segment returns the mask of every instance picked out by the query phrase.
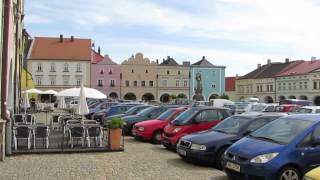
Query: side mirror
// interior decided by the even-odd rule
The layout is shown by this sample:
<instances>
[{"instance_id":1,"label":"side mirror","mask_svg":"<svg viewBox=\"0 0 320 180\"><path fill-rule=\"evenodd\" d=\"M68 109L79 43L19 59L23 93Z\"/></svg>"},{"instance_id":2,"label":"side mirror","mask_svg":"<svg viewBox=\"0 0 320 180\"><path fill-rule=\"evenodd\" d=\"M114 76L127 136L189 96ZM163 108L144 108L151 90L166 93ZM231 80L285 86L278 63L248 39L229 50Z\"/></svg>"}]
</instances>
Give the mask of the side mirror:
<instances>
[{"instance_id":1,"label":"side mirror","mask_svg":"<svg viewBox=\"0 0 320 180\"><path fill-rule=\"evenodd\" d=\"M320 137L318 137L312 140L312 144L313 146L317 146L320 145Z\"/></svg>"}]
</instances>

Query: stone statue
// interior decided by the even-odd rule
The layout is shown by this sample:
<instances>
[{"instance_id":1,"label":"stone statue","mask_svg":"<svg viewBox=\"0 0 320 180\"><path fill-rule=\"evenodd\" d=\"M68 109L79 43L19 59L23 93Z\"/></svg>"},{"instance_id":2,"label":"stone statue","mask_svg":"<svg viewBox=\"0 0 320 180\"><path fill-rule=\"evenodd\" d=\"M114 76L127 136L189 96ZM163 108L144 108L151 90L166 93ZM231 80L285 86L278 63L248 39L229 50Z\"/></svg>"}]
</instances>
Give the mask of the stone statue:
<instances>
[{"instance_id":1,"label":"stone statue","mask_svg":"<svg viewBox=\"0 0 320 180\"><path fill-rule=\"evenodd\" d=\"M195 78L197 82L197 84L195 90L195 94L193 99L197 101L203 101L204 99L202 93L203 88L202 87L202 78L200 73L197 73Z\"/></svg>"}]
</instances>

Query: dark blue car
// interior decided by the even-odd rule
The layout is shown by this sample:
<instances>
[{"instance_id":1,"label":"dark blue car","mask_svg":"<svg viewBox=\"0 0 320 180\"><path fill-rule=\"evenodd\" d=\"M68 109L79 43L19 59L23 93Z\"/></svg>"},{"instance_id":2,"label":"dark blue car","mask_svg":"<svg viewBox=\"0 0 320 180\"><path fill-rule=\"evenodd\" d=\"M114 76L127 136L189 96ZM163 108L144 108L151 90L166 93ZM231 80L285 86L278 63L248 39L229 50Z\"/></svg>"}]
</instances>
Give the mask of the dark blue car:
<instances>
[{"instance_id":1,"label":"dark blue car","mask_svg":"<svg viewBox=\"0 0 320 180\"><path fill-rule=\"evenodd\" d=\"M118 104L120 105L115 105L110 107L106 109L104 109L93 114L93 119L100 121L105 118L111 116L119 114L123 114L124 113L131 108L138 105L139 104Z\"/></svg>"},{"instance_id":2,"label":"dark blue car","mask_svg":"<svg viewBox=\"0 0 320 180\"><path fill-rule=\"evenodd\" d=\"M261 180L301 180L303 175L309 170L320 165L320 115L300 114L280 118L266 125L237 142L227 149L224 156L225 171L230 178L238 180L244 179Z\"/></svg>"},{"instance_id":3,"label":"dark blue car","mask_svg":"<svg viewBox=\"0 0 320 180\"><path fill-rule=\"evenodd\" d=\"M202 132L189 135L182 137L180 141L177 146L177 151L182 158L196 162L202 162L211 165L216 165L219 169L223 169L222 163L224 151L234 143L242 138L246 135L252 132L266 124L282 116L284 116L287 114L274 113L270 114L262 113L252 113L248 114L244 114L232 116L226 119L213 128L207 131Z\"/></svg>"}]
</instances>

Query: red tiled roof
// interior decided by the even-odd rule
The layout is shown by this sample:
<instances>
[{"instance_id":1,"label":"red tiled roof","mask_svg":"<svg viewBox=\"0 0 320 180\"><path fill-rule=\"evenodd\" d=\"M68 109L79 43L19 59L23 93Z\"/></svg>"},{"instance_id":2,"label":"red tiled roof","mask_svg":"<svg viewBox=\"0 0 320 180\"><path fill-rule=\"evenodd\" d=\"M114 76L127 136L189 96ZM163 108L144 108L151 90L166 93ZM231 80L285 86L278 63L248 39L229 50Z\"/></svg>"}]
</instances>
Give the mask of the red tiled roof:
<instances>
[{"instance_id":1,"label":"red tiled roof","mask_svg":"<svg viewBox=\"0 0 320 180\"><path fill-rule=\"evenodd\" d=\"M235 91L235 85L236 77L225 77L225 91Z\"/></svg>"},{"instance_id":2,"label":"red tiled roof","mask_svg":"<svg viewBox=\"0 0 320 180\"><path fill-rule=\"evenodd\" d=\"M313 60L311 61L306 61L299 64L285 71L283 71L277 74L277 76L285 76L296 75L305 74L313 71L320 68L320 60Z\"/></svg>"},{"instance_id":3,"label":"red tiled roof","mask_svg":"<svg viewBox=\"0 0 320 180\"><path fill-rule=\"evenodd\" d=\"M104 57L98 53L94 50L92 50L92 56L91 63L94 64L98 63L102 61L103 61Z\"/></svg>"},{"instance_id":4,"label":"red tiled roof","mask_svg":"<svg viewBox=\"0 0 320 180\"><path fill-rule=\"evenodd\" d=\"M31 52L29 58L29 59L36 60L49 60L47 59L54 60L85 60L90 61L91 59L91 40L89 39L84 39L74 38L73 42L70 38L63 38L63 42L60 42L60 38L44 37L35 37L33 41L34 41L31 47Z\"/></svg>"}]
</instances>

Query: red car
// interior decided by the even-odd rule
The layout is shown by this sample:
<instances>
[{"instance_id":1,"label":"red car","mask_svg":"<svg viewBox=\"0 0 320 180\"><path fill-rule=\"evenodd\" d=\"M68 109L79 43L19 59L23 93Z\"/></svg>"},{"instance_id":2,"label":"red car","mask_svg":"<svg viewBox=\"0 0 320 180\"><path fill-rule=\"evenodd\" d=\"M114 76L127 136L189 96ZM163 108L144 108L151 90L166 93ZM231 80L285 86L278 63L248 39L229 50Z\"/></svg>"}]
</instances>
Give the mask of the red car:
<instances>
[{"instance_id":1,"label":"red car","mask_svg":"<svg viewBox=\"0 0 320 180\"><path fill-rule=\"evenodd\" d=\"M197 132L207 130L213 127L221 121L227 117L231 116L230 110L225 108L203 107L192 107L181 114L174 120L169 123L164 129L164 131L162 139L162 143L165 147L170 148L175 148L180 138L186 135Z\"/></svg>"},{"instance_id":2,"label":"red car","mask_svg":"<svg viewBox=\"0 0 320 180\"><path fill-rule=\"evenodd\" d=\"M293 104L284 104L282 105L276 106L275 109L276 112L293 112L299 108L303 106L299 105Z\"/></svg>"},{"instance_id":3,"label":"red car","mask_svg":"<svg viewBox=\"0 0 320 180\"><path fill-rule=\"evenodd\" d=\"M161 142L162 134L164 128L169 122L173 120L181 113L187 109L183 107L179 107L181 108L175 108L169 109L160 115L157 119L140 122L135 124L133 129L133 133L136 138L139 139L151 141L153 143L158 144Z\"/></svg>"}]
</instances>

